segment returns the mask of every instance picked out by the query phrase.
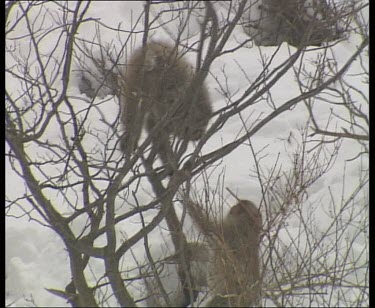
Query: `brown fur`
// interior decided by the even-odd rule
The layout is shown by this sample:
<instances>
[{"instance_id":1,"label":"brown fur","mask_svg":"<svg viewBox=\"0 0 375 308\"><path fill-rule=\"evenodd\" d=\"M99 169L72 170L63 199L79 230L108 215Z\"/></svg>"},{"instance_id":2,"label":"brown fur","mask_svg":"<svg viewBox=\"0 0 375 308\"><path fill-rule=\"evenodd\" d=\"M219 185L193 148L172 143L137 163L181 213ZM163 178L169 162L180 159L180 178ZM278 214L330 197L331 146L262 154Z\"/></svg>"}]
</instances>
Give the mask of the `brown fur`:
<instances>
[{"instance_id":1,"label":"brown fur","mask_svg":"<svg viewBox=\"0 0 375 308\"><path fill-rule=\"evenodd\" d=\"M154 134L152 140L154 152L160 153L163 160L168 160L167 154L169 145L169 139L171 135L180 139L191 141L199 140L202 136L212 114L212 110L207 89L203 84L200 89L195 89L199 93L195 103L191 98L191 93L185 93L194 75L191 65L179 55L175 48L159 42L148 43L145 48L142 47L135 51L128 62L123 83L121 99L122 108L121 121L124 126L125 133L120 142L122 151L129 155L133 153L136 148L144 123L148 133Z\"/></svg>"},{"instance_id":2,"label":"brown fur","mask_svg":"<svg viewBox=\"0 0 375 308\"><path fill-rule=\"evenodd\" d=\"M311 1L309 11L307 8L308 4L307 0L263 0L259 2L260 15L258 20L253 20L249 23L250 17L249 13L245 13L243 19L245 22L243 25L245 33L252 37L258 46L276 46L284 42L296 47L307 46L320 46L325 42L329 42L337 39L342 36L343 29L340 29L338 21L344 17L339 15L344 13L337 12L334 7L325 0L317 0ZM252 8L250 6L248 12L251 12Z\"/></svg>"},{"instance_id":3,"label":"brown fur","mask_svg":"<svg viewBox=\"0 0 375 308\"><path fill-rule=\"evenodd\" d=\"M210 289L213 295L213 299L207 304L212 307L223 306L236 307L258 305L260 301L261 287L259 248L260 235L262 224L262 220L260 212L252 202L247 200L241 200L233 206L221 225L207 219L201 208L191 203L187 208L190 215L203 233L207 236L211 251L212 257L208 280Z\"/></svg>"}]
</instances>

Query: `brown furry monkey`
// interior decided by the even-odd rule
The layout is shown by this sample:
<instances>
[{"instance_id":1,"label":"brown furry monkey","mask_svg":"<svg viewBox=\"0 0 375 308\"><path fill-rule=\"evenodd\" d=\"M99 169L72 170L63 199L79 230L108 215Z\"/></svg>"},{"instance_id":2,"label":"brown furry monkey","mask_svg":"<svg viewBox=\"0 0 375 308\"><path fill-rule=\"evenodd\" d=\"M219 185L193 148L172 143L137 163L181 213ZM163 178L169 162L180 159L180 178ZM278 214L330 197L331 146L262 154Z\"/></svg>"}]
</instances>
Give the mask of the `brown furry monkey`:
<instances>
[{"instance_id":1,"label":"brown furry monkey","mask_svg":"<svg viewBox=\"0 0 375 308\"><path fill-rule=\"evenodd\" d=\"M128 157L136 150L143 125L152 137L152 147L154 156L158 153L165 164L171 157L170 136L176 137L180 140L191 141L199 140L204 133L212 113L211 105L207 88L203 85L194 90L194 94L186 92L194 76L192 66L178 53L176 48L160 42L151 42L135 51L128 61L122 87L121 102L122 107L121 120L125 131L120 141L121 149Z\"/></svg>"},{"instance_id":2,"label":"brown furry monkey","mask_svg":"<svg viewBox=\"0 0 375 308\"><path fill-rule=\"evenodd\" d=\"M262 225L262 218L260 213L256 206L251 201L245 200L239 200L239 202L232 207L227 215L221 223L213 221L208 217L204 210L197 205L191 202L186 207L188 212L195 224L206 237L211 251L208 284L213 297L207 306L216 307L229 307L258 306L260 302L261 290L260 264L259 255L259 244Z\"/></svg>"}]
</instances>

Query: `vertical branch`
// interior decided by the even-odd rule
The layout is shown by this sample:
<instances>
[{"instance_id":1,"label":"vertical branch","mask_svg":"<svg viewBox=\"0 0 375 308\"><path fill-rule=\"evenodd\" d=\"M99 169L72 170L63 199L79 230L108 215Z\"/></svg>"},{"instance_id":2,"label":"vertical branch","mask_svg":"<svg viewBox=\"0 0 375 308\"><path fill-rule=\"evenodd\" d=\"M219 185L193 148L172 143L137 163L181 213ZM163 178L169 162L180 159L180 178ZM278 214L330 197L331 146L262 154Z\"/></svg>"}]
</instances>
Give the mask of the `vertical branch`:
<instances>
[{"instance_id":1,"label":"vertical branch","mask_svg":"<svg viewBox=\"0 0 375 308\"><path fill-rule=\"evenodd\" d=\"M183 227L176 214L172 200L178 188L174 187L173 183L178 181L179 175L178 173L174 174L170 180L169 185L167 189L164 188L161 180L157 177L155 172L152 168L152 162L144 159L144 165L147 172L149 181L157 198L161 198L161 210L164 214L166 222L170 232L172 241L176 251L180 252L177 265L179 278L183 292L184 298L184 306L188 306L189 304L193 303L196 297L193 293L193 279L190 270L190 264L187 259L187 242L185 234L183 232ZM169 188L175 188L169 192L168 193Z\"/></svg>"},{"instance_id":2,"label":"vertical branch","mask_svg":"<svg viewBox=\"0 0 375 308\"><path fill-rule=\"evenodd\" d=\"M145 1L144 8L145 21L144 22L144 30L142 42L143 47L145 47L147 44L148 35L149 29L149 19L150 9L151 1Z\"/></svg>"},{"instance_id":3,"label":"vertical branch","mask_svg":"<svg viewBox=\"0 0 375 308\"><path fill-rule=\"evenodd\" d=\"M136 305L133 299L125 287L119 269L119 264L120 256L116 252L116 242L115 201L117 194L121 185L121 181L123 177L120 175L115 179L113 184L108 189L106 216L105 221L106 225L107 245L105 249L104 264L105 262L106 273L111 285L114 294L120 305L124 307L135 307Z\"/></svg>"}]
</instances>

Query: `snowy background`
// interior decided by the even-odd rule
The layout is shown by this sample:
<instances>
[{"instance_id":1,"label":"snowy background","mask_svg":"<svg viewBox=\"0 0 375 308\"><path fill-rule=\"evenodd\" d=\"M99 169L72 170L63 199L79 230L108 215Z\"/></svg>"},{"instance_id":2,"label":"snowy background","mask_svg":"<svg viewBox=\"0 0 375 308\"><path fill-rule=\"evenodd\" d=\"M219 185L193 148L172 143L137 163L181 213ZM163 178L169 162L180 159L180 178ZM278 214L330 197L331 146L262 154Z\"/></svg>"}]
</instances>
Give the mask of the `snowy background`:
<instances>
[{"instance_id":1,"label":"snowy background","mask_svg":"<svg viewBox=\"0 0 375 308\"><path fill-rule=\"evenodd\" d=\"M68 256L60 237L50 229L30 220L25 216L17 219L6 216L6 304L13 306L69 306L64 300L49 293L44 288L64 289L71 279ZM343 141L333 167L321 178L309 188L306 206L313 204L326 205L330 203L332 193L337 200L348 198L360 181L364 170L368 169L368 157L364 154L361 159L352 160L362 149L358 142L348 139ZM292 140L290 143L285 142L291 134L299 141L300 129L305 127L308 116L307 111L302 103L291 110L276 118L258 132L251 140L256 151L265 147L268 154L260 163L265 168L271 168L277 158L283 169L287 170L291 165L290 157L298 144ZM255 47L251 49L242 49L223 56L213 63L210 73L206 81L215 110L225 106L226 102L221 93L215 78L220 82L227 82L231 94L235 98L241 96L241 89L249 85L248 79L255 79L262 70L259 48ZM243 199L250 199L259 204L262 198L259 182L253 177L254 163L250 148L243 144L223 160L220 166L210 174L209 182L214 188L218 180L225 182L224 186L229 188ZM91 2L87 16L100 19L102 23L114 28L121 24L121 29L130 29L133 22L143 11L143 3L136 1L117 2L105 1ZM232 118L222 129L211 138L203 148L203 152L207 153L233 140L244 127L239 118ZM273 98L279 102L283 102L300 93L292 72L288 72L276 85L272 91ZM361 40L359 35L352 34L349 38L331 48L339 67L354 53ZM12 169L8 160L6 160L6 190L7 200L11 200L23 195L25 191L25 183ZM355 75L363 70L357 60L346 74L347 81L361 89L367 95L369 86ZM162 228L158 228L150 236L151 250L156 254L161 251L161 245L169 244ZM102 106L109 123L115 119L119 111L118 101L109 95ZM249 108L241 114L249 125L263 113L270 110L268 105L258 104L253 109ZM319 124L326 125L331 105L317 104L315 111ZM331 222L327 215L328 207L318 207L314 213L323 231ZM94 24L89 22L82 25L78 35L89 40L95 36ZM78 89L78 76L73 74L67 94L73 97L85 97ZM291 48L284 42L274 60L275 65L290 56ZM132 218L130 223L121 226L121 231L130 236L139 229L139 222ZM227 47L236 46L239 41L247 39L241 28L237 28ZM115 44L116 38L111 30L102 29L101 40ZM7 75L7 88L15 92L21 86L17 79ZM369 240L363 237L357 239L354 246L359 252L365 251ZM149 200L146 182L136 196L142 201ZM94 112L89 116L99 131L102 124L97 121L102 114ZM271 57L277 47L262 47L260 52ZM44 138L58 138L59 132L50 127ZM141 245L134 247L133 252L141 261L144 253ZM25 37L23 46L18 46L20 55L27 52L29 42ZM199 18L191 21L189 31L197 31L199 27ZM129 256L124 263L128 269L137 267L134 260ZM52 203L61 202L61 195L51 193L49 197ZM158 31L153 38L168 39L166 32ZM293 233L298 223L292 219L289 223L289 232ZM92 261L90 270L95 278L96 266L102 266ZM234 200L228 193L224 192L227 204L233 204ZM13 209L12 215L22 215L22 210ZM75 103L83 109L87 106L77 99ZM317 56L313 51L306 56L312 59ZM35 155L41 154L36 147L31 153ZM155 213L146 213L146 218L151 219ZM7 58L7 66L12 64L13 59ZM142 40L138 39L133 45L139 46ZM187 54L187 58L193 61L195 56ZM48 51L49 45L44 42L43 48ZM59 169L51 170L51 174L59 173ZM22 27L18 27L16 31L22 34ZM306 66L313 65L306 58ZM58 10L52 4L49 9ZM367 201L367 196L363 196L363 202ZM92 140L92 150L96 140ZM221 177L225 170L225 180ZM194 184L199 187L199 180ZM76 221L78 231L80 226ZM137 294L136 287L133 293Z\"/></svg>"}]
</instances>

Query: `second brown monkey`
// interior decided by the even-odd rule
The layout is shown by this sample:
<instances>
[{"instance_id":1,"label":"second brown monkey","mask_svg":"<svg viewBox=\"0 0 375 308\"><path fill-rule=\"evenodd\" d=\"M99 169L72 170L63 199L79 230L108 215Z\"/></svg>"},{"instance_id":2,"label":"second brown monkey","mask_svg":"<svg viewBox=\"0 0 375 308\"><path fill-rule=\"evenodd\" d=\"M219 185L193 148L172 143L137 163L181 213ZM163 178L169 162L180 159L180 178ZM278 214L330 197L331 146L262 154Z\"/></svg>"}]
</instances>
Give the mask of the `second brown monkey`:
<instances>
[{"instance_id":1,"label":"second brown monkey","mask_svg":"<svg viewBox=\"0 0 375 308\"><path fill-rule=\"evenodd\" d=\"M259 244L262 227L262 218L260 213L256 206L251 201L245 200L239 200L239 202L232 207L222 223L212 220L202 208L192 202L188 204L186 208L194 223L205 236L209 245L211 252L211 256L208 283L212 295L212 299L207 304L208 307L240 307L259 306L261 297L261 281L259 251Z\"/></svg>"},{"instance_id":2,"label":"second brown monkey","mask_svg":"<svg viewBox=\"0 0 375 308\"><path fill-rule=\"evenodd\" d=\"M206 87L202 84L193 91L187 92L195 74L192 67L177 51L177 49L164 43L153 42L136 50L128 62L122 88L121 101L122 108L121 121L124 127L124 134L120 141L121 150L129 157L136 150L143 125L152 137L153 150L154 154L159 154L164 163L169 160L170 146L169 140L170 136L176 137L181 140L192 141L199 140L205 131L212 112L208 91Z\"/></svg>"}]
</instances>

